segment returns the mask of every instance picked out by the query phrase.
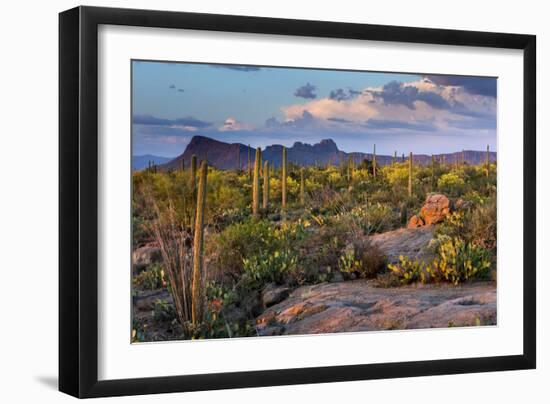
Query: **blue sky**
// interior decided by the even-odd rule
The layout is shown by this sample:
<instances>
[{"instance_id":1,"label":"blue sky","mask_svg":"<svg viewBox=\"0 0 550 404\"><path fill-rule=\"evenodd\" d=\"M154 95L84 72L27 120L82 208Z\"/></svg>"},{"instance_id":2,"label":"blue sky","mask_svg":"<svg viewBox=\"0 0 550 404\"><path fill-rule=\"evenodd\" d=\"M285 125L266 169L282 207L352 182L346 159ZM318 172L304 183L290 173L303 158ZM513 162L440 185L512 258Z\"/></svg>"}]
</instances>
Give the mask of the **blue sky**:
<instances>
[{"instance_id":1,"label":"blue sky","mask_svg":"<svg viewBox=\"0 0 550 404\"><path fill-rule=\"evenodd\" d=\"M496 79L458 76L445 76L267 67L132 61L133 84L133 155L151 154L170 157L180 155L193 135L202 135L229 142L237 142L263 147L276 143L290 146L296 141L314 143L330 137L344 151L371 151L375 142L379 154L408 153L438 153L467 149L484 150L488 143L494 151L496 143Z\"/></svg>"}]
</instances>

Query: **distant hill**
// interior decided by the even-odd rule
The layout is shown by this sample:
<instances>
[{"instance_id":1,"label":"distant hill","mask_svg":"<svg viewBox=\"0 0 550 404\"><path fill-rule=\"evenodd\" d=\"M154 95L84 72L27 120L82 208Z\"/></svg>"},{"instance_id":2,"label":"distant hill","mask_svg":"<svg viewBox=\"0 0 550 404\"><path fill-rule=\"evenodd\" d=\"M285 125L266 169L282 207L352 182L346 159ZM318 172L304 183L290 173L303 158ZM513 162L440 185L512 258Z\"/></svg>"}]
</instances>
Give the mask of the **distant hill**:
<instances>
[{"instance_id":1,"label":"distant hill","mask_svg":"<svg viewBox=\"0 0 550 404\"><path fill-rule=\"evenodd\" d=\"M189 166L193 154L200 160L207 159L208 163L219 169L236 169L240 164L240 169L246 169L249 150L252 162L255 155L255 149L240 143L227 143L202 136L194 136L186 148L183 154L161 165L160 170L173 170L180 169L184 159L185 167ZM348 160L351 154L357 163L365 159L372 160L372 154L359 152L347 153L339 150L335 142L331 138L312 145L296 141L292 147L287 148L287 162L305 166L332 164L336 165ZM280 167L282 158L282 145L271 145L262 150L262 161L268 161L276 167ZM486 151L478 151L464 150L464 159L467 164L478 164L485 161ZM457 158L462 160L462 151L458 152L434 155L438 159L443 159L448 163L455 162ZM431 155L419 154L413 156L413 162L424 165L431 163ZM393 156L383 155L377 155L376 160L378 165L387 165L392 163ZM490 152L490 162L496 161L496 152ZM400 162L403 156L398 156Z\"/></svg>"},{"instance_id":2,"label":"distant hill","mask_svg":"<svg viewBox=\"0 0 550 404\"><path fill-rule=\"evenodd\" d=\"M132 156L132 170L141 170L148 167L150 161L155 164L160 165L168 162L174 158L169 158L147 154L147 155Z\"/></svg>"}]
</instances>

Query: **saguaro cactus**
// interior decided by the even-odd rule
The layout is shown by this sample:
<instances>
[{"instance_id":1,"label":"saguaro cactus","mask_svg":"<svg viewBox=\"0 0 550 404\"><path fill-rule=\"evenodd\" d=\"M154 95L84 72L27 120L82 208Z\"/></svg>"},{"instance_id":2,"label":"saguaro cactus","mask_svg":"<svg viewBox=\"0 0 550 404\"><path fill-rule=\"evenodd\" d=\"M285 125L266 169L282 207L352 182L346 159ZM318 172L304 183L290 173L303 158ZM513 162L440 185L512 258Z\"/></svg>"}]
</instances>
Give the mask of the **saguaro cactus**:
<instances>
[{"instance_id":1,"label":"saguaro cactus","mask_svg":"<svg viewBox=\"0 0 550 404\"><path fill-rule=\"evenodd\" d=\"M204 222L204 214L206 202L207 162L203 161L200 167L200 171L197 198L197 205L195 217L193 253L192 295L192 322L195 326L199 324L202 318L201 276L203 271L202 266L203 266Z\"/></svg>"},{"instance_id":2,"label":"saguaro cactus","mask_svg":"<svg viewBox=\"0 0 550 404\"><path fill-rule=\"evenodd\" d=\"M185 170L185 162L184 158L182 158L181 163L181 169L183 173Z\"/></svg>"},{"instance_id":3,"label":"saguaro cactus","mask_svg":"<svg viewBox=\"0 0 550 404\"><path fill-rule=\"evenodd\" d=\"M237 170L239 173L242 167L241 166L241 152L240 145L238 145L238 151L237 149L238 155L238 161Z\"/></svg>"},{"instance_id":4,"label":"saguaro cactus","mask_svg":"<svg viewBox=\"0 0 550 404\"><path fill-rule=\"evenodd\" d=\"M252 209L254 217L259 215L259 204L260 182L260 174L261 156L261 152L260 148L256 148L256 152L253 175L253 198Z\"/></svg>"},{"instance_id":5,"label":"saguaro cactus","mask_svg":"<svg viewBox=\"0 0 550 404\"><path fill-rule=\"evenodd\" d=\"M351 153L348 159L348 161L347 173L348 181L351 181L353 177L354 165L353 155Z\"/></svg>"},{"instance_id":6,"label":"saguaro cactus","mask_svg":"<svg viewBox=\"0 0 550 404\"><path fill-rule=\"evenodd\" d=\"M269 190L270 170L269 161L265 161L264 165L263 176L263 209L266 210L268 209L269 201Z\"/></svg>"},{"instance_id":7,"label":"saguaro cactus","mask_svg":"<svg viewBox=\"0 0 550 404\"><path fill-rule=\"evenodd\" d=\"M435 157L433 154L431 157L431 181L432 189L434 188L435 180Z\"/></svg>"},{"instance_id":8,"label":"saguaro cactus","mask_svg":"<svg viewBox=\"0 0 550 404\"><path fill-rule=\"evenodd\" d=\"M303 206L305 203L305 184L304 173L305 169L302 167L300 170L300 201Z\"/></svg>"},{"instance_id":9,"label":"saguaro cactus","mask_svg":"<svg viewBox=\"0 0 550 404\"><path fill-rule=\"evenodd\" d=\"M406 154L402 153L402 158L401 162L404 163L405 161L405 155Z\"/></svg>"},{"instance_id":10,"label":"saguaro cactus","mask_svg":"<svg viewBox=\"0 0 550 404\"><path fill-rule=\"evenodd\" d=\"M247 169L249 178L251 178L252 174L251 173L251 151L250 145L248 145L247 152L248 160Z\"/></svg>"},{"instance_id":11,"label":"saguaro cactus","mask_svg":"<svg viewBox=\"0 0 550 404\"><path fill-rule=\"evenodd\" d=\"M192 182L192 186L193 192L196 188L196 184L197 168L197 156L194 154L193 153L191 160L191 172Z\"/></svg>"},{"instance_id":12,"label":"saguaro cactus","mask_svg":"<svg viewBox=\"0 0 550 404\"><path fill-rule=\"evenodd\" d=\"M282 176L281 180L282 188L282 207L284 208L286 207L287 195L286 185L287 179L287 152L286 147L283 146L282 153Z\"/></svg>"},{"instance_id":13,"label":"saguaro cactus","mask_svg":"<svg viewBox=\"0 0 550 404\"><path fill-rule=\"evenodd\" d=\"M462 150L461 159L461 165L465 165L466 161L465 160L465 152L466 151Z\"/></svg>"},{"instance_id":14,"label":"saguaro cactus","mask_svg":"<svg viewBox=\"0 0 550 404\"><path fill-rule=\"evenodd\" d=\"M486 163L485 161L486 169L486 177L489 177L490 169L490 152L489 145L487 145L486 158Z\"/></svg>"},{"instance_id":15,"label":"saguaro cactus","mask_svg":"<svg viewBox=\"0 0 550 404\"><path fill-rule=\"evenodd\" d=\"M409 156L408 169L409 167L408 174L408 194L410 198L412 195L412 185L413 181L412 177L413 173L413 156L412 152L410 152Z\"/></svg>"},{"instance_id":16,"label":"saguaro cactus","mask_svg":"<svg viewBox=\"0 0 550 404\"><path fill-rule=\"evenodd\" d=\"M394 155L392 161L392 166L396 164L397 160L397 151L394 151Z\"/></svg>"},{"instance_id":17,"label":"saguaro cactus","mask_svg":"<svg viewBox=\"0 0 550 404\"><path fill-rule=\"evenodd\" d=\"M373 152L373 177L376 177L376 146L374 143Z\"/></svg>"}]
</instances>

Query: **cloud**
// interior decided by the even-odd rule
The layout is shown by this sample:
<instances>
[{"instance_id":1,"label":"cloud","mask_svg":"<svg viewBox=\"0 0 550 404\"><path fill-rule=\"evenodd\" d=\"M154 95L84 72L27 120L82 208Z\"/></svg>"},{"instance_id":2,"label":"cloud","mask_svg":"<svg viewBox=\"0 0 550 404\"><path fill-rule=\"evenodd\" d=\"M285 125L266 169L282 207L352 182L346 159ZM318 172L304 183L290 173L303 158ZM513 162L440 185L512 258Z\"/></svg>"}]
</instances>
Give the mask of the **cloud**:
<instances>
[{"instance_id":1,"label":"cloud","mask_svg":"<svg viewBox=\"0 0 550 404\"><path fill-rule=\"evenodd\" d=\"M169 89L174 89L177 87L173 84L172 83L169 87Z\"/></svg>"},{"instance_id":2,"label":"cloud","mask_svg":"<svg viewBox=\"0 0 550 404\"><path fill-rule=\"evenodd\" d=\"M316 87L308 82L307 84L300 87L294 92L294 96L303 98L308 99L314 99L318 96L315 93Z\"/></svg>"},{"instance_id":3,"label":"cloud","mask_svg":"<svg viewBox=\"0 0 550 404\"><path fill-rule=\"evenodd\" d=\"M191 117L186 117L174 119L168 119L160 118L144 114L146 115L134 115L132 120L133 124L151 126L183 127L204 128L210 127L212 123L204 121Z\"/></svg>"},{"instance_id":4,"label":"cloud","mask_svg":"<svg viewBox=\"0 0 550 404\"><path fill-rule=\"evenodd\" d=\"M300 115L292 118L290 118L284 121L280 121L275 118L269 118L266 122L265 126L268 128L280 128L297 129L316 128L320 128L324 126L323 121L318 119L311 113L307 110L303 110Z\"/></svg>"},{"instance_id":5,"label":"cloud","mask_svg":"<svg viewBox=\"0 0 550 404\"><path fill-rule=\"evenodd\" d=\"M186 91L185 90L181 88L177 88L179 89L177 91L182 93Z\"/></svg>"},{"instance_id":6,"label":"cloud","mask_svg":"<svg viewBox=\"0 0 550 404\"><path fill-rule=\"evenodd\" d=\"M218 64L211 64L210 66L214 68L228 69L231 70L243 72L251 72L260 71L261 69L262 68L256 66L242 65L219 64Z\"/></svg>"},{"instance_id":7,"label":"cloud","mask_svg":"<svg viewBox=\"0 0 550 404\"><path fill-rule=\"evenodd\" d=\"M460 129L467 130L471 130L490 129L495 130L497 125L496 123L496 119L492 118L474 118L472 119L447 119L446 121L450 127Z\"/></svg>"},{"instance_id":8,"label":"cloud","mask_svg":"<svg viewBox=\"0 0 550 404\"><path fill-rule=\"evenodd\" d=\"M383 86L382 90L378 91L375 90L371 91L375 97L381 98L386 105L403 105L413 110L416 109L415 101L420 101L424 102L433 108L440 109L447 109L451 107L448 101L438 94L430 91L420 91L418 87L415 86L405 85L401 82L393 81Z\"/></svg>"},{"instance_id":9,"label":"cloud","mask_svg":"<svg viewBox=\"0 0 550 404\"><path fill-rule=\"evenodd\" d=\"M404 129L418 131L429 132L433 132L437 130L437 128L432 122L420 121L422 122L410 121L411 122L405 121L386 119L370 119L363 125L366 127L372 129Z\"/></svg>"},{"instance_id":10,"label":"cloud","mask_svg":"<svg viewBox=\"0 0 550 404\"><path fill-rule=\"evenodd\" d=\"M425 77L437 85L446 86L455 86L461 87L471 94L496 98L497 93L497 78L483 77L460 76L440 75L428 75Z\"/></svg>"},{"instance_id":11,"label":"cloud","mask_svg":"<svg viewBox=\"0 0 550 404\"><path fill-rule=\"evenodd\" d=\"M356 90L350 89L345 90L341 88L337 88L339 89L332 90L329 95L329 98L333 100L340 101L348 100L356 96L361 94L361 92Z\"/></svg>"},{"instance_id":12,"label":"cloud","mask_svg":"<svg viewBox=\"0 0 550 404\"><path fill-rule=\"evenodd\" d=\"M238 121L234 118L232 117L228 117L224 122L224 124L218 129L221 131L233 131L244 130L248 130L252 129L251 125Z\"/></svg>"}]
</instances>

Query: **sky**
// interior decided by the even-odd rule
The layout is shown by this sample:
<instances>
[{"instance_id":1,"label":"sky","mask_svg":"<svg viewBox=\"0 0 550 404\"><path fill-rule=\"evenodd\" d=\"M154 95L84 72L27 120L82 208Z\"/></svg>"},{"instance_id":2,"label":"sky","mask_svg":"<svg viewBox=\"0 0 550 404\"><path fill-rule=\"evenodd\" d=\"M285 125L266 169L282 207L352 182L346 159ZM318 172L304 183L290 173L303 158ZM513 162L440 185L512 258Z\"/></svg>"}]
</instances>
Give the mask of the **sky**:
<instances>
[{"instance_id":1,"label":"sky","mask_svg":"<svg viewBox=\"0 0 550 404\"><path fill-rule=\"evenodd\" d=\"M409 74L354 71L146 61L132 61L132 125L133 155L149 154L173 158L182 153L193 136L200 135L231 143L238 142L256 147L280 144L290 147L297 141L314 144L324 139L333 139L340 150L348 152L371 152L375 143L377 153L391 155L395 153L435 154L465 150L485 150L487 145L496 151L497 78L424 74Z\"/></svg>"}]
</instances>

